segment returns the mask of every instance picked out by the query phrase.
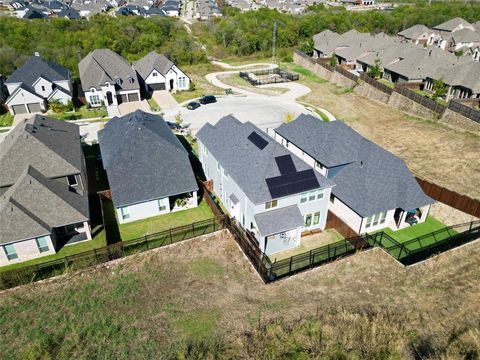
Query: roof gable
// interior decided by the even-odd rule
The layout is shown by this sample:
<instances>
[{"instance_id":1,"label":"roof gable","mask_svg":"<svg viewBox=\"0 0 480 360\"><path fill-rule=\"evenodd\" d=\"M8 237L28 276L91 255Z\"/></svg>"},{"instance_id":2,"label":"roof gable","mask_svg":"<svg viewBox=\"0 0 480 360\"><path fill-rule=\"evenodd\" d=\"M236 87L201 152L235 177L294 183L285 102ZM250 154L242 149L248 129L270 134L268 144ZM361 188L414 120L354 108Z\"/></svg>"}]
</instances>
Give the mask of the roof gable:
<instances>
[{"instance_id":1,"label":"roof gable","mask_svg":"<svg viewBox=\"0 0 480 360\"><path fill-rule=\"evenodd\" d=\"M168 59L165 55L156 53L154 50L141 59L133 63L133 67L139 74L144 80L151 74L154 69L158 71L161 74L165 76L168 71L174 66L174 63Z\"/></svg>"},{"instance_id":2,"label":"roof gable","mask_svg":"<svg viewBox=\"0 0 480 360\"><path fill-rule=\"evenodd\" d=\"M60 65L46 60L38 56L34 55L26 61L24 65L15 70L6 81L5 84L18 83L24 83L29 86L32 86L39 77L43 77L53 82L56 81L69 80L69 71Z\"/></svg>"}]
</instances>

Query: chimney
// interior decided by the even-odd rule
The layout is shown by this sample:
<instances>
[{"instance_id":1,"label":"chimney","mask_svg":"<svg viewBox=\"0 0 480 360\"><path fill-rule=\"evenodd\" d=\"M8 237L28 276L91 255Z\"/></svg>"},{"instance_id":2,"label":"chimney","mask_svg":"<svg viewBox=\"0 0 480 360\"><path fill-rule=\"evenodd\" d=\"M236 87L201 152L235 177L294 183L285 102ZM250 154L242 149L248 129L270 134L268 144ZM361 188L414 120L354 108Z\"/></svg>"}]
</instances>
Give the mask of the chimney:
<instances>
[{"instance_id":1,"label":"chimney","mask_svg":"<svg viewBox=\"0 0 480 360\"><path fill-rule=\"evenodd\" d=\"M34 54L36 57L40 57L40 53L36 51Z\"/></svg>"}]
</instances>

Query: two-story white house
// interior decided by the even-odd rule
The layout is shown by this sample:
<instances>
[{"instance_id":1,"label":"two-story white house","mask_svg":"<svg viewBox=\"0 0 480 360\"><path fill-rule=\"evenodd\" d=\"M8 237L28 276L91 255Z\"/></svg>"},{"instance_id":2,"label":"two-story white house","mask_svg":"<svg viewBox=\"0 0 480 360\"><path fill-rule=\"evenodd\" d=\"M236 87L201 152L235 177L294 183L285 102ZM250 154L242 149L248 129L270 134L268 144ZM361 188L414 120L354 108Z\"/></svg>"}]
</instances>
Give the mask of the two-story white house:
<instances>
[{"instance_id":1,"label":"two-story white house","mask_svg":"<svg viewBox=\"0 0 480 360\"><path fill-rule=\"evenodd\" d=\"M124 102L131 102L140 101L141 98L139 82L135 70L129 65L128 61L118 54L108 49L95 49L79 62L79 73L83 91L84 91L86 100L91 107L98 107L105 105L110 116L119 115L118 105Z\"/></svg>"},{"instance_id":2,"label":"two-story white house","mask_svg":"<svg viewBox=\"0 0 480 360\"><path fill-rule=\"evenodd\" d=\"M334 183L308 165L250 122L242 123L231 115L219 120L215 126L208 124L204 125L197 134L200 160L207 179L212 180L214 191L231 214L244 229L252 233L256 239L261 250L268 255L299 246L302 232L306 230L325 229L328 201Z\"/></svg>"},{"instance_id":3,"label":"two-story white house","mask_svg":"<svg viewBox=\"0 0 480 360\"><path fill-rule=\"evenodd\" d=\"M400 229L424 222L427 218L433 200L425 194L403 160L364 138L341 121L324 122L310 115L300 115L297 119L287 124L283 124L274 130L274 137L279 143L302 159L318 172L335 183L331 193L329 209L352 229L359 234L376 231L389 227L393 230Z\"/></svg>"},{"instance_id":4,"label":"two-story white house","mask_svg":"<svg viewBox=\"0 0 480 360\"><path fill-rule=\"evenodd\" d=\"M50 101L59 101L65 105L72 100L72 87L69 70L53 62L48 61L42 58L38 52L25 62L26 63L15 71L5 82L8 92L10 95L6 101L10 113L14 115L18 114L43 112L47 110L47 103Z\"/></svg>"},{"instance_id":5,"label":"two-story white house","mask_svg":"<svg viewBox=\"0 0 480 360\"><path fill-rule=\"evenodd\" d=\"M141 59L131 64L138 74L143 86L145 92L148 93L158 90L167 90L171 91L184 90L188 90L190 85L190 78L170 60L165 55L156 53L154 50Z\"/></svg>"}]
</instances>

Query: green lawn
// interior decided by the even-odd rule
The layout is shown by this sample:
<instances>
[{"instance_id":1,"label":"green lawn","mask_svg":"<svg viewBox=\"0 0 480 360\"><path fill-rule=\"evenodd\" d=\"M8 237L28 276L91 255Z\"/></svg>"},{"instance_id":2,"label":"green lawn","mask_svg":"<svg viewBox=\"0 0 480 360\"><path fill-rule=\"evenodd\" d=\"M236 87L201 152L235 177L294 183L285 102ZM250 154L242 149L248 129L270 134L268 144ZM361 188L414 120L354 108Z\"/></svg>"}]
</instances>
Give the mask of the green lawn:
<instances>
[{"instance_id":1,"label":"green lawn","mask_svg":"<svg viewBox=\"0 0 480 360\"><path fill-rule=\"evenodd\" d=\"M99 248L105 247L106 244L105 239L105 231L102 229L92 240L83 242L76 244L65 246L61 249L55 254L50 255L30 260L9 265L0 267L0 272L2 272L23 267L42 263L63 258L69 256L77 254L83 252ZM96 229L92 229L92 233L94 233Z\"/></svg>"},{"instance_id":2,"label":"green lawn","mask_svg":"<svg viewBox=\"0 0 480 360\"><path fill-rule=\"evenodd\" d=\"M429 216L425 222L423 223L408 227L401 230L393 231L389 228L382 230L396 240L401 243L435 231L446 227L446 225L442 223L433 217Z\"/></svg>"},{"instance_id":3,"label":"green lawn","mask_svg":"<svg viewBox=\"0 0 480 360\"><path fill-rule=\"evenodd\" d=\"M140 220L125 224L120 224L119 227L121 236L124 241L141 237L145 235L155 233L190 224L196 222L211 219L213 218L213 214L208 205L203 200L197 208L190 209L167 214L157 216L146 219Z\"/></svg>"},{"instance_id":4,"label":"green lawn","mask_svg":"<svg viewBox=\"0 0 480 360\"><path fill-rule=\"evenodd\" d=\"M396 86L393 83L385 79L378 79L379 82L393 89Z\"/></svg>"},{"instance_id":5,"label":"green lawn","mask_svg":"<svg viewBox=\"0 0 480 360\"><path fill-rule=\"evenodd\" d=\"M153 111L160 111L161 109L157 102L152 98L148 98L150 99L147 99L147 101L150 107Z\"/></svg>"},{"instance_id":6,"label":"green lawn","mask_svg":"<svg viewBox=\"0 0 480 360\"><path fill-rule=\"evenodd\" d=\"M85 105L79 108L74 112L58 113L48 114L49 117L66 120L86 119L91 118L103 118L107 116L106 107L94 108L89 108Z\"/></svg>"},{"instance_id":7,"label":"green lawn","mask_svg":"<svg viewBox=\"0 0 480 360\"><path fill-rule=\"evenodd\" d=\"M0 126L12 126L14 116L12 115L8 112L5 113L0 115Z\"/></svg>"}]
</instances>

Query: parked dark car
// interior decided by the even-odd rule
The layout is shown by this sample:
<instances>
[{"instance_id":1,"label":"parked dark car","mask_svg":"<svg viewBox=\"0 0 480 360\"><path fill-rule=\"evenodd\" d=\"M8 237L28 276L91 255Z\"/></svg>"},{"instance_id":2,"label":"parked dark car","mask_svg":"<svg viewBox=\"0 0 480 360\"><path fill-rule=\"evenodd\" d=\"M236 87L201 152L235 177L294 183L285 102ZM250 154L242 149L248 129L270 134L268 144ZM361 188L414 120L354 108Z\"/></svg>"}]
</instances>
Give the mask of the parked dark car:
<instances>
[{"instance_id":1,"label":"parked dark car","mask_svg":"<svg viewBox=\"0 0 480 360\"><path fill-rule=\"evenodd\" d=\"M191 110L195 110L197 108L201 106L200 103L194 101L189 103L188 102L187 109Z\"/></svg>"},{"instance_id":2,"label":"parked dark car","mask_svg":"<svg viewBox=\"0 0 480 360\"><path fill-rule=\"evenodd\" d=\"M205 104L214 103L216 102L216 100L215 96L211 95L206 95L208 96L204 96L199 100L200 104L205 105Z\"/></svg>"}]
</instances>

